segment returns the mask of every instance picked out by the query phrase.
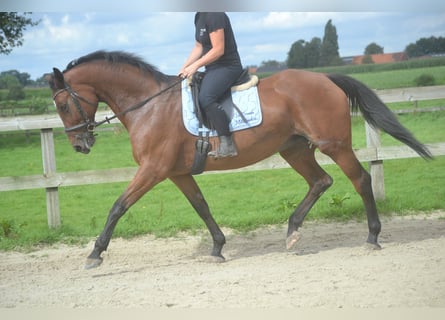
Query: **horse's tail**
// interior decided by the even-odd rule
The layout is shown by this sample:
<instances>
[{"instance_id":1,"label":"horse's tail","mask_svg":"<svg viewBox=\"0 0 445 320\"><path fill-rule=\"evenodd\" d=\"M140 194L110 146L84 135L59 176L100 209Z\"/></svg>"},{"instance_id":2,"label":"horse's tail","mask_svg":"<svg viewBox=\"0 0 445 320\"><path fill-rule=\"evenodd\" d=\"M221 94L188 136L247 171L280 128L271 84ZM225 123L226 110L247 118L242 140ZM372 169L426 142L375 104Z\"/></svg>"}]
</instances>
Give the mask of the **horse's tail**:
<instances>
[{"instance_id":1,"label":"horse's tail","mask_svg":"<svg viewBox=\"0 0 445 320\"><path fill-rule=\"evenodd\" d=\"M398 120L394 114L372 90L359 81L348 76L336 74L329 74L326 76L345 92L349 100L351 108L353 112L359 110L365 119L371 126L381 129L387 133L410 147L425 159L433 159L432 155L426 146L419 142Z\"/></svg>"}]
</instances>

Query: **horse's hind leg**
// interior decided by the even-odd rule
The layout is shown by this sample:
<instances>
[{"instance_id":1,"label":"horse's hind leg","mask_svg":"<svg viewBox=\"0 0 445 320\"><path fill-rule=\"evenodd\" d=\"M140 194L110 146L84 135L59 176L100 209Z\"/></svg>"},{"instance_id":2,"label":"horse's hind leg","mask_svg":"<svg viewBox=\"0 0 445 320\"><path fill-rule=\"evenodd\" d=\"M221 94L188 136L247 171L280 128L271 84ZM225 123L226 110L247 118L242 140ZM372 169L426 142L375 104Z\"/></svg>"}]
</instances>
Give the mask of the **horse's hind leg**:
<instances>
[{"instance_id":1,"label":"horse's hind leg","mask_svg":"<svg viewBox=\"0 0 445 320\"><path fill-rule=\"evenodd\" d=\"M210 212L208 205L195 180L191 175L183 175L181 176L170 177L170 180L174 182L176 186L180 189L189 201L198 214L202 219L206 225L213 239L213 248L211 256L217 258L219 262L225 260L221 253L223 247L225 243L225 237L223 233L215 221Z\"/></svg>"},{"instance_id":2,"label":"horse's hind leg","mask_svg":"<svg viewBox=\"0 0 445 320\"><path fill-rule=\"evenodd\" d=\"M304 219L307 214L322 194L332 185L333 181L331 177L322 169L316 161L314 154L315 148L312 147L304 137L297 137L287 149L281 151L280 154L289 164L294 169L305 179L309 186L309 191L290 217L288 223L288 229L286 243L287 249L291 249L297 242L299 238L298 228L301 226Z\"/></svg>"},{"instance_id":3,"label":"horse's hind leg","mask_svg":"<svg viewBox=\"0 0 445 320\"><path fill-rule=\"evenodd\" d=\"M338 146L331 146L328 145L320 147L320 151L330 156L339 166L352 183L355 189L361 197L364 204L367 217L369 233L367 241L371 248L375 249L379 249L381 248L378 242L378 236L381 230L381 223L378 216L376 205L372 189L371 178L368 172L363 168L350 147L339 148Z\"/></svg>"}]
</instances>

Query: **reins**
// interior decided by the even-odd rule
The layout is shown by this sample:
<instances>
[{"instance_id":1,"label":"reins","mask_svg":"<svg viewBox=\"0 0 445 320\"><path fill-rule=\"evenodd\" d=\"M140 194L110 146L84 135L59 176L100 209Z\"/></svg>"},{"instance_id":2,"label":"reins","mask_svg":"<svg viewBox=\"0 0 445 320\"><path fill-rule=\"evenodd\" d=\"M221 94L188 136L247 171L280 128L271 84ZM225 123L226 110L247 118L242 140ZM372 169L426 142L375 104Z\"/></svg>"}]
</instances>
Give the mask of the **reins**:
<instances>
[{"instance_id":1,"label":"reins","mask_svg":"<svg viewBox=\"0 0 445 320\"><path fill-rule=\"evenodd\" d=\"M85 112L81 107L78 99L83 100L89 104L93 104L81 96L76 92L67 84L65 84L65 88L60 90L53 95L53 101L57 95L63 91L67 91L70 95L74 101L76 108L81 115L84 119L84 123L79 124L68 128L65 128L65 132L70 132L78 130L86 127L88 131L92 132L95 128L105 123L110 123L110 121L123 115L127 113L135 110L140 108L153 99L161 95L183 81L182 77L180 79L174 82L170 85L159 91L155 94L145 99L110 117L105 117L105 119L98 122L89 120Z\"/></svg>"}]
</instances>

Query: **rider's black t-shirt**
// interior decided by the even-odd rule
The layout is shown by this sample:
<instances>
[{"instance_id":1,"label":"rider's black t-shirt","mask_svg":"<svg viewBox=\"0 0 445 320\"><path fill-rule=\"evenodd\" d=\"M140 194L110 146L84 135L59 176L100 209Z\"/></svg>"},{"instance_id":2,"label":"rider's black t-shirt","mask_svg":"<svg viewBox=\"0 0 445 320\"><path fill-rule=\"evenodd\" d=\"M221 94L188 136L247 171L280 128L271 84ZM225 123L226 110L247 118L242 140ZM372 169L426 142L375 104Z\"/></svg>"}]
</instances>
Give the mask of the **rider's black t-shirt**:
<instances>
[{"instance_id":1,"label":"rider's black t-shirt","mask_svg":"<svg viewBox=\"0 0 445 320\"><path fill-rule=\"evenodd\" d=\"M230 21L227 15L222 12L198 12L195 16L195 38L197 42L201 43L203 47L203 51L202 55L205 55L212 47L209 34L220 29L224 29L225 50L223 55L217 60L206 66L207 69L220 66L228 66L241 65L239 54L237 50L237 46Z\"/></svg>"}]
</instances>

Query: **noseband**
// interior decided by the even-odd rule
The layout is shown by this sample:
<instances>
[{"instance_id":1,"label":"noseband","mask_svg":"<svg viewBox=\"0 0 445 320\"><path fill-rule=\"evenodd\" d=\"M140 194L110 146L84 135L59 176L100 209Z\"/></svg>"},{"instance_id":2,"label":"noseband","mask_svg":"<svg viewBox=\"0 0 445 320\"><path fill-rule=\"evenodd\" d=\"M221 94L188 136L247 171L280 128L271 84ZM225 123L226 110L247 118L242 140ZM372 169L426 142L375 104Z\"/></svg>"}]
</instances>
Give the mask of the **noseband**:
<instances>
[{"instance_id":1,"label":"noseband","mask_svg":"<svg viewBox=\"0 0 445 320\"><path fill-rule=\"evenodd\" d=\"M129 112L137 109L141 107L156 97L164 93L169 90L183 81L181 77L170 85L163 89L159 91L155 94L116 114L111 117L107 117L103 120L98 122L90 120L88 116L81 106L79 100L83 101L90 105L94 106L96 105L81 96L76 92L65 82L65 87L59 90L55 93L53 97L53 102L55 99L61 92L67 91L73 100L76 108L79 113L83 118L84 122L74 126L67 128L65 128L65 132L70 132L78 130L84 128L89 132L93 132L95 128L105 123L110 123L110 121L116 118Z\"/></svg>"}]
</instances>

